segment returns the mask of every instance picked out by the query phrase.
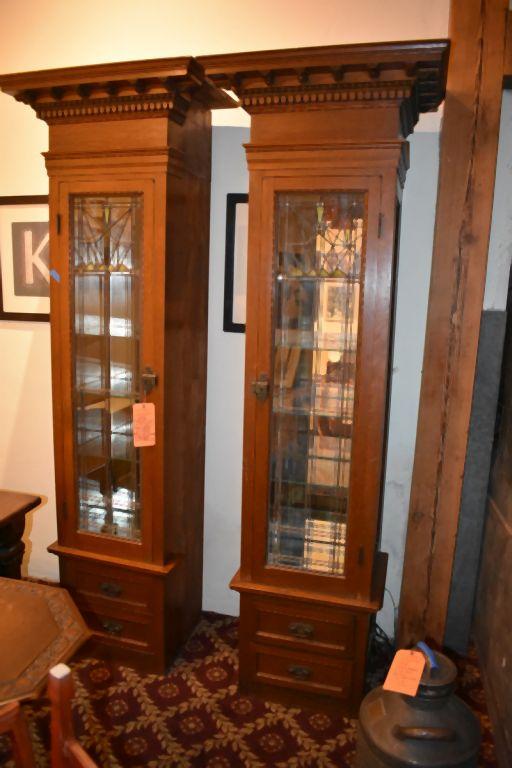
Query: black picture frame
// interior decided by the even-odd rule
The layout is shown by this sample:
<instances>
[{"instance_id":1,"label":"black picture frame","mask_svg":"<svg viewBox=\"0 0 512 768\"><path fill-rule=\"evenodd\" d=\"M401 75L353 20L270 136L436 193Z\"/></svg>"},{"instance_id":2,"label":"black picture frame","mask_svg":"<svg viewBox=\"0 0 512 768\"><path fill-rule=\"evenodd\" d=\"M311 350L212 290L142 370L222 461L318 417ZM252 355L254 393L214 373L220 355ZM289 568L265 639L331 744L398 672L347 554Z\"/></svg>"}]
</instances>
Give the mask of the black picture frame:
<instances>
[{"instance_id":1,"label":"black picture frame","mask_svg":"<svg viewBox=\"0 0 512 768\"><path fill-rule=\"evenodd\" d=\"M33 312L6 311L4 307L3 279L2 260L6 256L0 252L0 320L40 322L49 322L50 318L49 313ZM11 206L44 205L48 206L49 200L48 195L26 195L22 196L0 196L0 206Z\"/></svg>"},{"instance_id":2,"label":"black picture frame","mask_svg":"<svg viewBox=\"0 0 512 768\"><path fill-rule=\"evenodd\" d=\"M239 204L248 203L248 194L238 193L228 193L226 207L226 225L225 258L224 293L223 322L223 330L226 332L245 333L245 323L234 322L233 318L234 302L235 253L236 222L237 208ZM247 253L245 253L245 263L247 263Z\"/></svg>"}]
</instances>

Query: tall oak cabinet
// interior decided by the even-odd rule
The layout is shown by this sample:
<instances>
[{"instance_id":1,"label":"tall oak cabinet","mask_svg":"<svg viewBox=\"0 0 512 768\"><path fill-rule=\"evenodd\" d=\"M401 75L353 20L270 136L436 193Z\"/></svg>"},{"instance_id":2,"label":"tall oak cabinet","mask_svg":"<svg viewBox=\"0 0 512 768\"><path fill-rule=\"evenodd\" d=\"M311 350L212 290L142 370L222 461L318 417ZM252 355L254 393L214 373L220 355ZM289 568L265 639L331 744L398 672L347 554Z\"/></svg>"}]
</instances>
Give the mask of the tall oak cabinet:
<instances>
[{"instance_id":1,"label":"tall oak cabinet","mask_svg":"<svg viewBox=\"0 0 512 768\"><path fill-rule=\"evenodd\" d=\"M434 110L443 98L447 44L443 40L413 43L343 46L206 57L199 59L215 83L234 90L251 116L251 134L246 149L250 180L241 568L230 584L241 596L240 651L240 689L294 704L334 707L338 711L355 712L362 695L370 622L382 603L388 557L379 551L380 510L384 467L399 211L408 158L407 137L422 111Z\"/></svg>"},{"instance_id":2,"label":"tall oak cabinet","mask_svg":"<svg viewBox=\"0 0 512 768\"><path fill-rule=\"evenodd\" d=\"M150 670L162 671L198 618L201 609L204 447L211 129L210 108L232 106L232 100L210 82L195 59L184 58L81 67L0 77L0 88L31 106L49 125L49 150L45 156L50 183L51 319L53 403L59 541L49 548L60 558L61 583L69 589L88 622L97 647ZM136 432L133 407L138 411Z\"/></svg>"}]
</instances>

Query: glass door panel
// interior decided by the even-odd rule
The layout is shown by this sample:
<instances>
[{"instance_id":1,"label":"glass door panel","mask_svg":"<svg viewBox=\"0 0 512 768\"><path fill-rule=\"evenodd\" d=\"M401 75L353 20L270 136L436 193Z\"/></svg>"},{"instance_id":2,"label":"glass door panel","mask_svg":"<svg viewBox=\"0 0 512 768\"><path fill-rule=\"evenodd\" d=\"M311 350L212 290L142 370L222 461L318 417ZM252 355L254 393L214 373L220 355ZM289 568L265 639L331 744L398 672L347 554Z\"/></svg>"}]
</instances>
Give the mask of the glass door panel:
<instances>
[{"instance_id":1,"label":"glass door panel","mask_svg":"<svg viewBox=\"0 0 512 768\"><path fill-rule=\"evenodd\" d=\"M277 193L275 203L276 212L274 294L273 384L271 426L269 512L267 562L271 565L342 575L344 571L354 407L360 289L365 237L366 194L362 192L334 192L296 192Z\"/></svg>"},{"instance_id":2,"label":"glass door panel","mask_svg":"<svg viewBox=\"0 0 512 768\"><path fill-rule=\"evenodd\" d=\"M71 201L72 243L71 261L74 319L74 368L75 448L78 482L79 530L133 540L140 540L139 451L133 446L132 406L140 397L139 347L141 311L140 300L141 245L142 241L142 196L134 194L114 196L72 196Z\"/></svg>"}]
</instances>

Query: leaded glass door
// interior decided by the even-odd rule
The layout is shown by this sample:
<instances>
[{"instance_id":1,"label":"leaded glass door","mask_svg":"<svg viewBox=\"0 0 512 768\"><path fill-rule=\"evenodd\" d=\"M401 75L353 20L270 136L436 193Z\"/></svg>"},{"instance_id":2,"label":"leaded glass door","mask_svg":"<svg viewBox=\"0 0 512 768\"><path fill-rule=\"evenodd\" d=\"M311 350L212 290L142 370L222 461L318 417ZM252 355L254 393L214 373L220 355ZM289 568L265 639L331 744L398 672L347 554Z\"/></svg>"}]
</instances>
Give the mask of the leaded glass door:
<instances>
[{"instance_id":1,"label":"leaded glass door","mask_svg":"<svg viewBox=\"0 0 512 768\"><path fill-rule=\"evenodd\" d=\"M277 192L275 204L276 218L274 261L274 368L272 402L268 541L267 562L272 565L343 576L344 570L353 422L361 274L363 263L365 215L365 194L360 192Z\"/></svg>"},{"instance_id":2,"label":"leaded glass door","mask_svg":"<svg viewBox=\"0 0 512 768\"><path fill-rule=\"evenodd\" d=\"M78 527L81 531L139 541L141 536L140 519L139 451L134 447L132 405L140 399L139 339L141 327L139 290L142 266L142 195L75 195L71 197L71 282L73 315L75 448L77 479Z\"/></svg>"},{"instance_id":3,"label":"leaded glass door","mask_svg":"<svg viewBox=\"0 0 512 768\"><path fill-rule=\"evenodd\" d=\"M256 533L253 570L260 579L300 587L304 578L324 589L336 591L333 581L328 587L325 577L343 579L348 592L361 583L361 570L370 573L371 547L375 547L380 467L371 461L372 443L379 428L371 416L386 395L383 386L375 395L375 381L383 381L382 356L373 354L379 333L387 334L388 308L380 331L375 319L375 307L389 289L392 267L379 260L379 228L380 180L376 177L352 177L310 186L301 179L268 181L264 187L262 210L263 227L257 293L249 294L249 313L257 307L258 333L248 332L248 372L253 405L254 458L252 506Z\"/></svg>"}]
</instances>

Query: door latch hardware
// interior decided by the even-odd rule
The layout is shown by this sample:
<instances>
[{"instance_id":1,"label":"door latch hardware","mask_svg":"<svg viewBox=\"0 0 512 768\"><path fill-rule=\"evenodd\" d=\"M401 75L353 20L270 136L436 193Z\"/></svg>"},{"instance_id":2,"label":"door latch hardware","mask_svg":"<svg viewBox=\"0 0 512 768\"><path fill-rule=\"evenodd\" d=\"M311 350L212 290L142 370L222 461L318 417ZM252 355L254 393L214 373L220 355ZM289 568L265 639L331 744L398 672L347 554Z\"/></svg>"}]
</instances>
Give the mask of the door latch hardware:
<instances>
[{"instance_id":1,"label":"door latch hardware","mask_svg":"<svg viewBox=\"0 0 512 768\"><path fill-rule=\"evenodd\" d=\"M259 378L251 383L251 390L258 400L261 402L265 401L268 396L269 392L269 380L267 374L260 374Z\"/></svg>"},{"instance_id":2,"label":"door latch hardware","mask_svg":"<svg viewBox=\"0 0 512 768\"><path fill-rule=\"evenodd\" d=\"M150 367L147 366L142 374L142 384L145 394L148 394L151 390L155 388L158 382L158 378L156 374Z\"/></svg>"}]
</instances>

